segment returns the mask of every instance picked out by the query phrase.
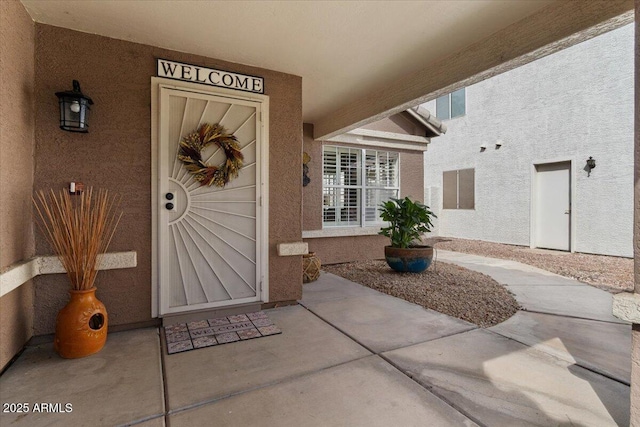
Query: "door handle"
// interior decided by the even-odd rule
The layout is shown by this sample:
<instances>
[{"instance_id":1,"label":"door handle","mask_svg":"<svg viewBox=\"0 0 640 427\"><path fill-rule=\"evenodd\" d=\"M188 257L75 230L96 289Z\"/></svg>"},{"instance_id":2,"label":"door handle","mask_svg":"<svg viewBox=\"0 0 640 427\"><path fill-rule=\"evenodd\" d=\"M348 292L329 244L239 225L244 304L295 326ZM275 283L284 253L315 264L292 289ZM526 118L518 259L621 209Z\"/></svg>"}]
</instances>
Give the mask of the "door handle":
<instances>
[{"instance_id":1,"label":"door handle","mask_svg":"<svg viewBox=\"0 0 640 427\"><path fill-rule=\"evenodd\" d=\"M570 208L569 210L567 210L563 213L566 214L570 214L571 212Z\"/></svg>"},{"instance_id":2,"label":"door handle","mask_svg":"<svg viewBox=\"0 0 640 427\"><path fill-rule=\"evenodd\" d=\"M174 206L174 204L172 203L166 203L165 207L166 207L167 210L173 210Z\"/></svg>"}]
</instances>

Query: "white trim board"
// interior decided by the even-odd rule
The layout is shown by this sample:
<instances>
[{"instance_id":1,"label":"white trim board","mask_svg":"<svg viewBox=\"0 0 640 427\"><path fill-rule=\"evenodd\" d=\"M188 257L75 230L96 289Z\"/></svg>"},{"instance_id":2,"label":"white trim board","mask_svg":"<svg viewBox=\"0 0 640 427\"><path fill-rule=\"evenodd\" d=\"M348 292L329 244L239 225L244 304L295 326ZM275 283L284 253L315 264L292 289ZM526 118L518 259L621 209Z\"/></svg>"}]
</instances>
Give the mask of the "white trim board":
<instances>
[{"instance_id":1,"label":"white trim board","mask_svg":"<svg viewBox=\"0 0 640 427\"><path fill-rule=\"evenodd\" d=\"M4 296L28 281L39 275L65 273L65 269L57 256L39 256L12 265L0 273L0 297ZM98 270L107 270L116 269L133 268L137 266L137 251L129 251L127 252L121 252L107 253L99 256Z\"/></svg>"},{"instance_id":2,"label":"white trim board","mask_svg":"<svg viewBox=\"0 0 640 427\"><path fill-rule=\"evenodd\" d=\"M302 239L317 238L342 237L360 236L377 235L379 232L382 226L370 226L368 227L333 227L320 230L311 230L302 232Z\"/></svg>"},{"instance_id":3,"label":"white trim board","mask_svg":"<svg viewBox=\"0 0 640 427\"><path fill-rule=\"evenodd\" d=\"M623 292L615 295L613 297L612 309L613 315L619 319L630 322L634 324L640 324L640 294L636 293Z\"/></svg>"},{"instance_id":4,"label":"white trim board","mask_svg":"<svg viewBox=\"0 0 640 427\"><path fill-rule=\"evenodd\" d=\"M294 256L305 255L309 253L308 247L308 243L304 242L293 242L291 243L281 243L277 244L277 251L279 256Z\"/></svg>"},{"instance_id":5,"label":"white trim board","mask_svg":"<svg viewBox=\"0 0 640 427\"><path fill-rule=\"evenodd\" d=\"M333 142L354 144L374 147L378 147L416 151L426 151L431 139L421 136L409 135L364 129L356 129L344 134L339 135L327 140L327 142Z\"/></svg>"}]
</instances>

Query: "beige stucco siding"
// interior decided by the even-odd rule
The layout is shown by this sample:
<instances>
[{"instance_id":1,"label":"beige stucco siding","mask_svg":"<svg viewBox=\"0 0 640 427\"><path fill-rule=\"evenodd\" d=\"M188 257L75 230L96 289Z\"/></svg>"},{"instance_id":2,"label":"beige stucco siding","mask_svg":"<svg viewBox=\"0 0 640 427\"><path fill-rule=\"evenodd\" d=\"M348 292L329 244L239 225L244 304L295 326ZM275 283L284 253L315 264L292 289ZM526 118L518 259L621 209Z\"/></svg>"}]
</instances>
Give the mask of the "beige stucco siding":
<instances>
[{"instance_id":1,"label":"beige stucco siding","mask_svg":"<svg viewBox=\"0 0 640 427\"><path fill-rule=\"evenodd\" d=\"M634 243L634 277L635 293L640 293L640 28L638 24L640 17L640 0L635 0L635 62L634 66L635 70L635 85L634 89L635 95L635 116L634 120L635 124L634 137L635 142L634 153ZM632 364L631 387L631 415L630 413L631 426L640 426L640 325L633 325L632 338Z\"/></svg>"},{"instance_id":2,"label":"beige stucco siding","mask_svg":"<svg viewBox=\"0 0 640 427\"><path fill-rule=\"evenodd\" d=\"M301 241L301 184L300 169L291 165L301 165L302 114L301 78L296 76L79 32L46 25L36 24L36 152L35 189L63 188L71 181L79 181L88 186L102 187L123 194L122 207L124 214L109 251L137 251L138 265L135 269L103 271L98 276L98 297L106 304L112 326L150 321L152 288L151 277L151 77L155 75L156 57L264 77L265 95L270 96L270 124L269 159L270 163L269 262L270 301L286 301L301 298L301 257L277 257L276 246L279 242ZM58 130L58 106L54 92L71 88L71 79L80 80L83 92L94 99L89 134L74 134ZM35 334L45 334L53 331L56 313L66 303L68 282L63 274L36 277L35 320ZM37 254L49 254L50 250L41 236L37 235Z\"/></svg>"},{"instance_id":3,"label":"beige stucco siding","mask_svg":"<svg viewBox=\"0 0 640 427\"><path fill-rule=\"evenodd\" d=\"M33 255L34 251L31 199L33 181L34 127L34 24L20 2L12 0L0 2L0 107L0 201L0 270ZM22 347L32 334L33 302L33 285L29 282L0 298L0 371Z\"/></svg>"},{"instance_id":4,"label":"beige stucco siding","mask_svg":"<svg viewBox=\"0 0 640 427\"><path fill-rule=\"evenodd\" d=\"M425 132L416 122L406 117L404 114L397 114L383 119L366 125L361 128L365 129L386 132L425 136Z\"/></svg>"},{"instance_id":5,"label":"beige stucco siding","mask_svg":"<svg viewBox=\"0 0 640 427\"><path fill-rule=\"evenodd\" d=\"M409 197L415 200L424 201L424 183L423 156L423 152L415 152L405 151L400 153L400 182L401 186L400 193L400 197Z\"/></svg>"},{"instance_id":6,"label":"beige stucco siding","mask_svg":"<svg viewBox=\"0 0 640 427\"><path fill-rule=\"evenodd\" d=\"M384 259L384 246L389 244L387 237L376 235L370 236L360 236L338 237L322 238L304 239L308 243L310 252L315 252L320 259L323 265L365 260L378 259Z\"/></svg>"},{"instance_id":7,"label":"beige stucco siding","mask_svg":"<svg viewBox=\"0 0 640 427\"><path fill-rule=\"evenodd\" d=\"M313 124L304 123L304 127L303 150L309 155L311 160L308 164L309 169L308 176L310 180L309 184L303 188L303 230L315 230L322 229L322 174L323 162L322 151L323 141L313 141Z\"/></svg>"}]
</instances>

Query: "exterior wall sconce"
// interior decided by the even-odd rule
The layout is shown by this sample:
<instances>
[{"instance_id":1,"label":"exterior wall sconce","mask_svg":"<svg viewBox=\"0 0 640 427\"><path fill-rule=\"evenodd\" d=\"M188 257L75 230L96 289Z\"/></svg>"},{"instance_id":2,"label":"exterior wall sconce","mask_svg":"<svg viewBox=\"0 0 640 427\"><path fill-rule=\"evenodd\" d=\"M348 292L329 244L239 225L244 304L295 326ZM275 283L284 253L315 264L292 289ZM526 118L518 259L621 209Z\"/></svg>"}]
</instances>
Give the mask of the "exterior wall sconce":
<instances>
[{"instance_id":1,"label":"exterior wall sconce","mask_svg":"<svg viewBox=\"0 0 640 427\"><path fill-rule=\"evenodd\" d=\"M88 118L90 107L93 103L90 97L84 95L81 91L79 82L73 79L73 88L71 91L57 92L56 95L59 99L60 115L60 128L66 131L88 133Z\"/></svg>"},{"instance_id":2,"label":"exterior wall sconce","mask_svg":"<svg viewBox=\"0 0 640 427\"><path fill-rule=\"evenodd\" d=\"M497 149L498 149L503 145L503 141L499 139L500 140L497 140L495 144L496 148Z\"/></svg>"},{"instance_id":3,"label":"exterior wall sconce","mask_svg":"<svg viewBox=\"0 0 640 427\"><path fill-rule=\"evenodd\" d=\"M586 167L588 174L589 177L590 175L591 170L596 167L596 160L591 157L590 155L589 159L586 160Z\"/></svg>"},{"instance_id":4,"label":"exterior wall sconce","mask_svg":"<svg viewBox=\"0 0 640 427\"><path fill-rule=\"evenodd\" d=\"M485 151L487 147L488 146L484 143L480 145L480 151Z\"/></svg>"}]
</instances>

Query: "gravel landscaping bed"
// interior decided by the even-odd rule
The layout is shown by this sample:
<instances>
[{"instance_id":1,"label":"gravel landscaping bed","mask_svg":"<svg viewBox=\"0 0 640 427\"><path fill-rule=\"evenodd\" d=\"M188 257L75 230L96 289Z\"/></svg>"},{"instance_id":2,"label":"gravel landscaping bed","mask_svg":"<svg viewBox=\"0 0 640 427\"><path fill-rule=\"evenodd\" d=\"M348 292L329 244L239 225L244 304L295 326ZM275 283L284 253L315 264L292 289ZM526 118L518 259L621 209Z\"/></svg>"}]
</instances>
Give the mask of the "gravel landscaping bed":
<instances>
[{"instance_id":1,"label":"gravel landscaping bed","mask_svg":"<svg viewBox=\"0 0 640 427\"><path fill-rule=\"evenodd\" d=\"M515 314L519 307L517 302L508 290L486 275L451 264L438 261L422 273L398 273L390 269L385 261L362 261L345 264L327 265L321 267L324 271L335 274L357 283L422 306L475 324L482 327L490 327L502 322Z\"/></svg>"},{"instance_id":2,"label":"gravel landscaping bed","mask_svg":"<svg viewBox=\"0 0 640 427\"><path fill-rule=\"evenodd\" d=\"M447 250L516 261L537 267L556 274L571 278L614 293L633 290L633 259L627 258L546 250L532 249L526 247L473 240L442 238L436 238L426 239L438 249Z\"/></svg>"},{"instance_id":3,"label":"gravel landscaping bed","mask_svg":"<svg viewBox=\"0 0 640 427\"><path fill-rule=\"evenodd\" d=\"M463 320L468 321L482 327L488 327L498 324L515 314L519 307L517 302L509 291L488 276L451 264L438 261L422 274L398 273L390 269L384 261L375 260L323 266L323 270L379 291ZM435 237L424 240L438 249L467 253L494 258L511 260L534 266L615 293L633 290L633 260L628 258L533 249L527 247L472 240Z\"/></svg>"}]
</instances>

